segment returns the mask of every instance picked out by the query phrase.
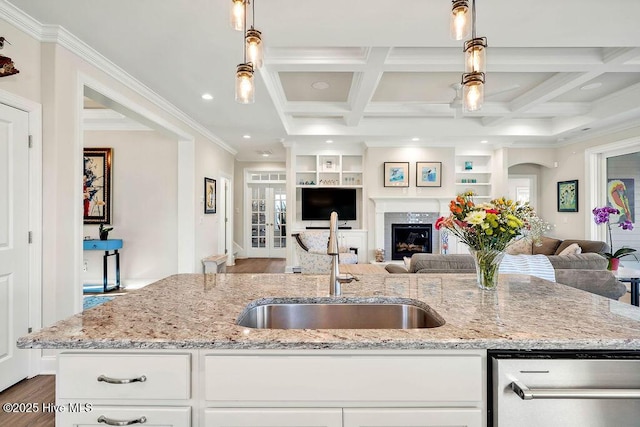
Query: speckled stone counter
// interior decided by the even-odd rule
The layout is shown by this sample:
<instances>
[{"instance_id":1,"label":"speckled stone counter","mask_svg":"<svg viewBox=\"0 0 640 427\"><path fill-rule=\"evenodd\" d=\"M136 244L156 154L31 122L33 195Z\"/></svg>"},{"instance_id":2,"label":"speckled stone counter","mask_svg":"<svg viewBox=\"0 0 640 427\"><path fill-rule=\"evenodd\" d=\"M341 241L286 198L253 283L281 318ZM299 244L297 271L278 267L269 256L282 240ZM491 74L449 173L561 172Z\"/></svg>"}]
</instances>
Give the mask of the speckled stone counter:
<instances>
[{"instance_id":1,"label":"speckled stone counter","mask_svg":"<svg viewBox=\"0 0 640 427\"><path fill-rule=\"evenodd\" d=\"M59 322L52 326L19 339L18 346L23 348L84 349L384 349L640 349L640 308L561 285L528 276L501 275L498 292L482 291L476 287L474 275L429 274L363 275L360 281L343 286L343 297L387 296L416 299L426 303L446 320L446 324L438 328L399 330L388 329L282 330L260 330L239 326L234 323L248 304L259 298L296 297L305 298L328 297L328 276L291 274L186 274L172 276Z\"/></svg>"}]
</instances>

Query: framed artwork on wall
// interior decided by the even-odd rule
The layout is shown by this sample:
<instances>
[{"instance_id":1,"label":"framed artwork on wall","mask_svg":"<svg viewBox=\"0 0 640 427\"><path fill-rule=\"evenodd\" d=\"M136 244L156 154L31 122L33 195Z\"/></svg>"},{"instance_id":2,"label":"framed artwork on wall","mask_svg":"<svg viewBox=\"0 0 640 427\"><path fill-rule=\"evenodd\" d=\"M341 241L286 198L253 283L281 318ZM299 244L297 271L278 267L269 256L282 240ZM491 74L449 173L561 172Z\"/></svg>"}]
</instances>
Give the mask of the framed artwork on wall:
<instances>
[{"instance_id":1,"label":"framed artwork on wall","mask_svg":"<svg viewBox=\"0 0 640 427\"><path fill-rule=\"evenodd\" d=\"M557 212L578 212L578 180L571 180L569 181L562 181L557 183Z\"/></svg>"},{"instance_id":2,"label":"framed artwork on wall","mask_svg":"<svg viewBox=\"0 0 640 427\"><path fill-rule=\"evenodd\" d=\"M617 178L615 179L608 179L607 186L607 197L609 205L621 211L616 220L615 215L610 217L610 222L620 224L629 221L635 224L635 183L633 178Z\"/></svg>"},{"instance_id":3,"label":"framed artwork on wall","mask_svg":"<svg viewBox=\"0 0 640 427\"><path fill-rule=\"evenodd\" d=\"M409 187L409 162L384 162L384 187Z\"/></svg>"},{"instance_id":4,"label":"framed artwork on wall","mask_svg":"<svg viewBox=\"0 0 640 427\"><path fill-rule=\"evenodd\" d=\"M205 177L204 180L204 214L212 214L216 213L216 181L217 180Z\"/></svg>"},{"instance_id":5,"label":"framed artwork on wall","mask_svg":"<svg viewBox=\"0 0 640 427\"><path fill-rule=\"evenodd\" d=\"M441 187L441 174L442 162L416 162L416 187Z\"/></svg>"},{"instance_id":6,"label":"framed artwork on wall","mask_svg":"<svg viewBox=\"0 0 640 427\"><path fill-rule=\"evenodd\" d=\"M111 202L112 197L111 188L112 148L84 148L84 157L83 161L84 165L83 182L83 212L84 224L110 224L112 207Z\"/></svg>"}]
</instances>

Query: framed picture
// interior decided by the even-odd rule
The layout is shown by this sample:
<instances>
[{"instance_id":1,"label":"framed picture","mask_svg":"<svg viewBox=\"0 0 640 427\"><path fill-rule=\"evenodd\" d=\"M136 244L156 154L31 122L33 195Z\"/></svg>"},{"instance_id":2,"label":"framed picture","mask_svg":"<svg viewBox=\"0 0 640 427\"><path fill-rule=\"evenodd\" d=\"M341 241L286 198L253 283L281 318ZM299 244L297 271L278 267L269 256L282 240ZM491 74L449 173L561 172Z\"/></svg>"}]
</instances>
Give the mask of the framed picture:
<instances>
[{"instance_id":1,"label":"framed picture","mask_svg":"<svg viewBox=\"0 0 640 427\"><path fill-rule=\"evenodd\" d=\"M384 162L384 187L409 187L409 162Z\"/></svg>"},{"instance_id":2,"label":"framed picture","mask_svg":"<svg viewBox=\"0 0 640 427\"><path fill-rule=\"evenodd\" d=\"M571 180L569 181L562 181L557 183L557 212L578 212L578 180Z\"/></svg>"},{"instance_id":3,"label":"framed picture","mask_svg":"<svg viewBox=\"0 0 640 427\"><path fill-rule=\"evenodd\" d=\"M620 213L615 220L615 215L610 216L610 222L611 224L615 223L620 224L626 221L630 221L631 223L635 223L635 184L633 178L618 178L614 179L608 179L607 186L607 197L609 205L619 210Z\"/></svg>"},{"instance_id":4,"label":"framed picture","mask_svg":"<svg viewBox=\"0 0 640 427\"><path fill-rule=\"evenodd\" d=\"M441 187L441 174L442 162L416 162L416 186L421 187Z\"/></svg>"},{"instance_id":5,"label":"framed picture","mask_svg":"<svg viewBox=\"0 0 640 427\"><path fill-rule=\"evenodd\" d=\"M84 148L83 200L83 212L84 224L111 224L111 182L112 148Z\"/></svg>"},{"instance_id":6,"label":"framed picture","mask_svg":"<svg viewBox=\"0 0 640 427\"><path fill-rule=\"evenodd\" d=\"M204 214L212 214L216 213L216 180L214 179L204 177Z\"/></svg>"},{"instance_id":7,"label":"framed picture","mask_svg":"<svg viewBox=\"0 0 640 427\"><path fill-rule=\"evenodd\" d=\"M464 169L467 171L469 171L473 169L473 162L471 161L465 161L464 164Z\"/></svg>"}]
</instances>

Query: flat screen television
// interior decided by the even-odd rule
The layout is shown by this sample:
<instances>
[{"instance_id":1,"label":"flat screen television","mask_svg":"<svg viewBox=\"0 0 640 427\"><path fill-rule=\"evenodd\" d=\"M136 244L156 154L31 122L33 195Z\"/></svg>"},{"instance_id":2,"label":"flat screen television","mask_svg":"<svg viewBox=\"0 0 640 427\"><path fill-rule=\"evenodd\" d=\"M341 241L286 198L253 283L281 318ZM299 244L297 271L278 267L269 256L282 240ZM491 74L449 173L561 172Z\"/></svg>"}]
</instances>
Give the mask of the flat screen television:
<instances>
[{"instance_id":1,"label":"flat screen television","mask_svg":"<svg viewBox=\"0 0 640 427\"><path fill-rule=\"evenodd\" d=\"M301 196L302 206L302 220L329 220L332 211L337 211L339 220L357 220L356 205L356 189L340 188L302 188Z\"/></svg>"}]
</instances>

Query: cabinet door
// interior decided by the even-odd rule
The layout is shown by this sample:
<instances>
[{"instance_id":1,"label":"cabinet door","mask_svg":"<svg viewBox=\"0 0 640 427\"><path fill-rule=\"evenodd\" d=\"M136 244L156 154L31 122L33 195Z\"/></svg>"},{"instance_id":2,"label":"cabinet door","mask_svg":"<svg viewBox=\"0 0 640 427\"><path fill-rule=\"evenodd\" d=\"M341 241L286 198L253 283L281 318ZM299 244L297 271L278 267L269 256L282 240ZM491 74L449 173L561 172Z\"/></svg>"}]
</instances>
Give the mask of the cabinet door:
<instances>
[{"instance_id":1,"label":"cabinet door","mask_svg":"<svg viewBox=\"0 0 640 427\"><path fill-rule=\"evenodd\" d=\"M344 427L465 427L482 427L482 411L477 408L462 409L460 408L432 408L414 409L410 408L404 409L352 409L346 408L344 411Z\"/></svg>"},{"instance_id":2,"label":"cabinet door","mask_svg":"<svg viewBox=\"0 0 640 427\"><path fill-rule=\"evenodd\" d=\"M110 425L142 425L146 427L191 427L191 407L176 407L128 406L124 407L110 406L87 406L83 403L76 406L72 404L58 404L64 408L64 412L56 412L56 427L88 427L95 426L104 427Z\"/></svg>"},{"instance_id":3,"label":"cabinet door","mask_svg":"<svg viewBox=\"0 0 640 427\"><path fill-rule=\"evenodd\" d=\"M342 410L338 408L324 409L291 408L287 409L269 409L265 408L255 409L229 409L222 408L218 409L205 409L205 427L342 427Z\"/></svg>"}]
</instances>

